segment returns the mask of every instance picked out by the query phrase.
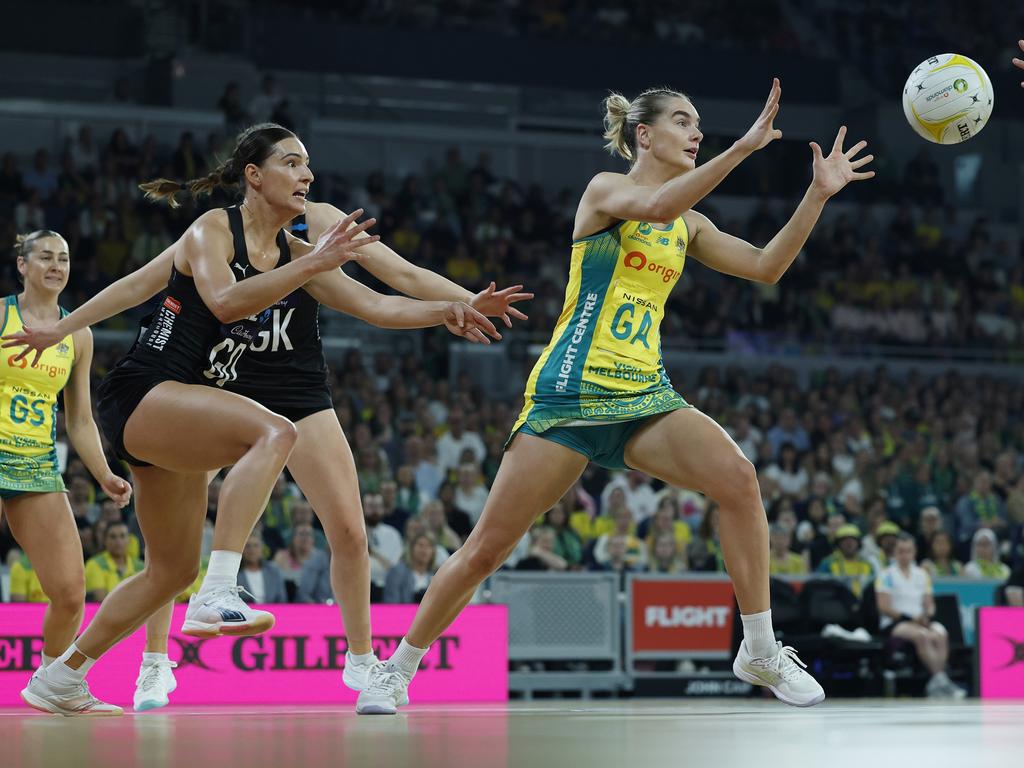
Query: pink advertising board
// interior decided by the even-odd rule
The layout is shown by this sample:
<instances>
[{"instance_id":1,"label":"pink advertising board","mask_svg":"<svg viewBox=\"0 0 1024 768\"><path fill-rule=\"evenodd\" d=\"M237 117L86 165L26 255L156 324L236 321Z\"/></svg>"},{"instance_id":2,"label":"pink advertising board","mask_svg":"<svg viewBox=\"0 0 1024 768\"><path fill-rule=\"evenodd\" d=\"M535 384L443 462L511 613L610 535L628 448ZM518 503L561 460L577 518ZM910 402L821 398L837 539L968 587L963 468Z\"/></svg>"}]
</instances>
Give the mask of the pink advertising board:
<instances>
[{"instance_id":1,"label":"pink advertising board","mask_svg":"<svg viewBox=\"0 0 1024 768\"><path fill-rule=\"evenodd\" d=\"M171 703L180 705L299 704L354 703L357 694L344 686L341 679L347 643L337 607L322 605L269 605L277 620L275 627L264 635L246 638L221 637L205 640L184 636L175 630L182 625L185 607L176 605L169 648L170 657L179 664L175 672L179 684ZM508 699L508 619L505 605L470 605L431 648L410 690L412 702L496 702ZM23 705L19 693L38 664L42 647L41 628L45 606L40 604L0 604L0 707ZM143 628L104 655L89 674L90 687L99 698L130 707L145 639ZM378 656L389 657L413 619L416 605L372 605L373 643ZM84 627L99 606L86 606Z\"/></svg>"},{"instance_id":2,"label":"pink advertising board","mask_svg":"<svg viewBox=\"0 0 1024 768\"><path fill-rule=\"evenodd\" d=\"M980 691L982 699L1024 699L1024 607L985 607L979 609L978 622L978 648Z\"/></svg>"}]
</instances>

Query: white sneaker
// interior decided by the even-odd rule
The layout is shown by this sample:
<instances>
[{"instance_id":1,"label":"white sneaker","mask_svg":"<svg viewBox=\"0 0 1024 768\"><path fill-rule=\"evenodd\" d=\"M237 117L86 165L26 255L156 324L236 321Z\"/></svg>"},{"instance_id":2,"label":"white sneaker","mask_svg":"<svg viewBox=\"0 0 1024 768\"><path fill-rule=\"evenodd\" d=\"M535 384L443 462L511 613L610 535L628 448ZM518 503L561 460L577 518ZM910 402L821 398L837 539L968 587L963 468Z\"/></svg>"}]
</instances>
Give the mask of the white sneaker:
<instances>
[{"instance_id":1,"label":"white sneaker","mask_svg":"<svg viewBox=\"0 0 1024 768\"><path fill-rule=\"evenodd\" d=\"M929 681L925 689L927 696L933 698L950 698L958 700L966 698L967 694L966 690L955 684L944 671L933 676Z\"/></svg>"},{"instance_id":2,"label":"white sneaker","mask_svg":"<svg viewBox=\"0 0 1024 768\"><path fill-rule=\"evenodd\" d=\"M743 640L733 665L733 672L738 678L754 685L768 687L778 699L793 706L808 707L822 702L825 697L824 691L818 682L805 670L806 666L799 658L795 650L789 646L783 646L781 642L776 643L777 652L771 657L756 658L750 655Z\"/></svg>"},{"instance_id":3,"label":"white sneaker","mask_svg":"<svg viewBox=\"0 0 1024 768\"><path fill-rule=\"evenodd\" d=\"M40 711L67 716L115 716L123 714L123 708L100 701L92 695L86 682L68 686L58 686L49 681L44 670L40 669L32 677L28 685L21 692L21 696L28 705Z\"/></svg>"},{"instance_id":4,"label":"white sneaker","mask_svg":"<svg viewBox=\"0 0 1024 768\"><path fill-rule=\"evenodd\" d=\"M375 654L370 653L370 659L362 664L354 661L351 652L346 652L345 664L343 672L343 682L349 688L356 691L361 691L365 689L369 682L371 674L375 666L380 663Z\"/></svg>"},{"instance_id":5,"label":"white sneaker","mask_svg":"<svg viewBox=\"0 0 1024 768\"><path fill-rule=\"evenodd\" d=\"M371 670L366 687L361 691L357 700L356 709L357 714L396 714L398 707L409 704L408 691L408 686L411 681L397 669L384 662L378 662Z\"/></svg>"},{"instance_id":6,"label":"white sneaker","mask_svg":"<svg viewBox=\"0 0 1024 768\"><path fill-rule=\"evenodd\" d=\"M209 638L223 635L242 636L261 634L274 626L275 620L271 613L253 608L241 599L240 594L247 591L241 586L215 588L206 593L201 591L190 598L186 616L181 630L183 634L198 637Z\"/></svg>"},{"instance_id":7,"label":"white sneaker","mask_svg":"<svg viewBox=\"0 0 1024 768\"><path fill-rule=\"evenodd\" d=\"M136 691L134 695L133 706L135 711L144 711L166 706L169 702L169 696L176 688L176 680L172 670L177 666L175 662L168 660L160 660L151 662L143 662L136 683Z\"/></svg>"}]
</instances>

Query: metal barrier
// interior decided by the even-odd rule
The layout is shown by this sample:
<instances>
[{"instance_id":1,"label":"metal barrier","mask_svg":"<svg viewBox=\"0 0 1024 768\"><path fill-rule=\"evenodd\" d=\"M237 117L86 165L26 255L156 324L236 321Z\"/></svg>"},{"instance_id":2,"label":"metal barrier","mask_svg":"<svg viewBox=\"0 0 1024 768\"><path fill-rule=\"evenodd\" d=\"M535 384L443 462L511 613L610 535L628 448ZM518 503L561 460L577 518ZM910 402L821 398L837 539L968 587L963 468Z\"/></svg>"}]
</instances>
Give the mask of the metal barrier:
<instances>
[{"instance_id":1,"label":"metal barrier","mask_svg":"<svg viewBox=\"0 0 1024 768\"><path fill-rule=\"evenodd\" d=\"M628 682L621 665L621 620L618 573L578 573L568 574L500 572L490 579L491 602L507 604L509 623L509 661L514 667L509 676L509 690L520 692L529 697L533 691L579 691L585 697L595 690L615 691L626 687ZM568 666L572 662L605 662L611 664L608 670L578 670L568 669L516 670L516 664L525 666L534 662Z\"/></svg>"}]
</instances>

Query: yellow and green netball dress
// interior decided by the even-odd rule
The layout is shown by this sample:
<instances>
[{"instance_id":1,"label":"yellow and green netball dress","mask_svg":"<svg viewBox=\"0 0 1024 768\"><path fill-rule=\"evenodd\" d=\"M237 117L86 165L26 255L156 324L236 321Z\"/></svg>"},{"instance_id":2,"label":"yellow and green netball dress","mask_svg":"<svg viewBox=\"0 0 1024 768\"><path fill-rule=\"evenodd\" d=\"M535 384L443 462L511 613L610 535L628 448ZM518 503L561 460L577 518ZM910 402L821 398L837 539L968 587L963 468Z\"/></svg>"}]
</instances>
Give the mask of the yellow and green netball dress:
<instances>
[{"instance_id":1,"label":"yellow and green netball dress","mask_svg":"<svg viewBox=\"0 0 1024 768\"><path fill-rule=\"evenodd\" d=\"M513 429L562 443L607 468L625 468L623 453L626 442L647 417L690 406L673 390L662 361L660 330L666 302L683 269L689 234L681 216L666 227L627 220L573 243L569 279L564 306L551 340L535 365L527 383L524 408Z\"/></svg>"},{"instance_id":2,"label":"yellow and green netball dress","mask_svg":"<svg viewBox=\"0 0 1024 768\"><path fill-rule=\"evenodd\" d=\"M55 420L57 409L57 394L67 385L75 355L73 338L69 335L52 347L46 349L35 366L30 365L31 353L20 361L14 362L20 350L16 348L5 350L0 368L2 375L0 382L0 497L9 498L25 492L63 492L65 488L58 466L55 439ZM5 298L6 320L0 335L22 331L23 325L16 297L12 295Z\"/></svg>"}]
</instances>

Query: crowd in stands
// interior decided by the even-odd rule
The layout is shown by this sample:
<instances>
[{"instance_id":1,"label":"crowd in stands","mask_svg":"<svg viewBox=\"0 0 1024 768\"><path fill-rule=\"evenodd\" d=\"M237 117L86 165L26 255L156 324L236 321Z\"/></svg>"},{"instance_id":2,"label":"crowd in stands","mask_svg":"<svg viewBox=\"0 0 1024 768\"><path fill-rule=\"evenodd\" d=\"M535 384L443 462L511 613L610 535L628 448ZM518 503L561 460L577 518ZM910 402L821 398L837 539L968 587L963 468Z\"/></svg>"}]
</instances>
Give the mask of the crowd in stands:
<instances>
[{"instance_id":1,"label":"crowd in stands","mask_svg":"<svg viewBox=\"0 0 1024 768\"><path fill-rule=\"evenodd\" d=\"M878 342L891 345L1014 348L1024 334L1024 267L1016 262L1017 245L999 237L986 217L963 219L954 206L943 206L936 164L922 153L901 170L883 167L874 184L890 200L928 200L927 205L880 206L865 202L854 209L830 215L815 229L804 253L777 285L760 285L721 276L690 262L667 312L662 332L668 347L706 342L770 349L802 344L859 345ZM548 191L497 177L486 152L471 162L453 147L436 167L396 180L375 172L359 181L319 168L313 196L349 211L360 206L378 219L382 239L412 261L445 274L468 286L481 286L489 278L505 284L521 282L536 293L528 323L516 330L544 341L561 310L576 190ZM84 125L55 159L46 148L25 159L7 152L0 159L0 248L12 244L16 233L47 227L63 233L69 241L74 269L62 303L72 308L116 278L150 260L170 244L205 207L233 202L224 195L176 209L144 203L136 184L158 176L187 180L204 174L228 148L221 132L200 138L185 132L175 147L162 147L152 135L135 146L122 129L100 138ZM758 164L736 172L740 191L774 190L748 215L739 217L725 199L710 198L701 208L721 228L763 246L784 224L794 206L785 193L765 183L765 179L795 178L784 171L788 150L755 158ZM13 258L0 266L0 290L13 293L17 286ZM247 110L273 116L275 100L265 93L255 98ZM111 322L129 327L124 317Z\"/></svg>"},{"instance_id":2,"label":"crowd in stands","mask_svg":"<svg viewBox=\"0 0 1024 768\"><path fill-rule=\"evenodd\" d=\"M356 24L431 29L471 30L479 34L634 43L648 43L651 39L682 44L714 43L731 47L751 47L759 51L786 52L797 50L799 42L777 0L664 0L655 3L647 0L625 3L596 2L592 0L508 0L486 3L458 0L441 3L424 0L397 3L386 0L353 1L303 0L299 13L306 17Z\"/></svg>"},{"instance_id":3,"label":"crowd in stands","mask_svg":"<svg viewBox=\"0 0 1024 768\"><path fill-rule=\"evenodd\" d=\"M884 370L844 377L834 370L821 371L807 387L800 387L794 371L779 367L757 375L738 369L705 368L695 380L679 371L675 381L692 403L721 422L756 467L771 529L771 571L776 574L830 574L846 581L857 594L890 562L901 532L915 536L917 559L933 576L1007 580L1012 569L1024 567L1024 464L1018 448L1024 440L1024 394L1008 382L951 374L895 380ZM463 542L479 518L519 404L491 399L462 377L454 386L412 360L382 354L371 362L353 350L334 375L336 412L355 454L370 546L374 600L394 602L417 601L437 567ZM692 491L665 486L638 472L610 473L592 464L578 484L539 519L503 567L522 570L685 573L724 570L717 506ZM295 485L283 474L245 551L240 581L259 600L330 601L329 555L319 522ZM97 600L138 567L143 544L132 514L103 499L73 452L66 460L69 495L87 558L87 592ZM41 599L41 590L5 526L0 528L0 558L10 567L13 599ZM215 479L210 488L205 553L209 552L220 482Z\"/></svg>"}]
</instances>

